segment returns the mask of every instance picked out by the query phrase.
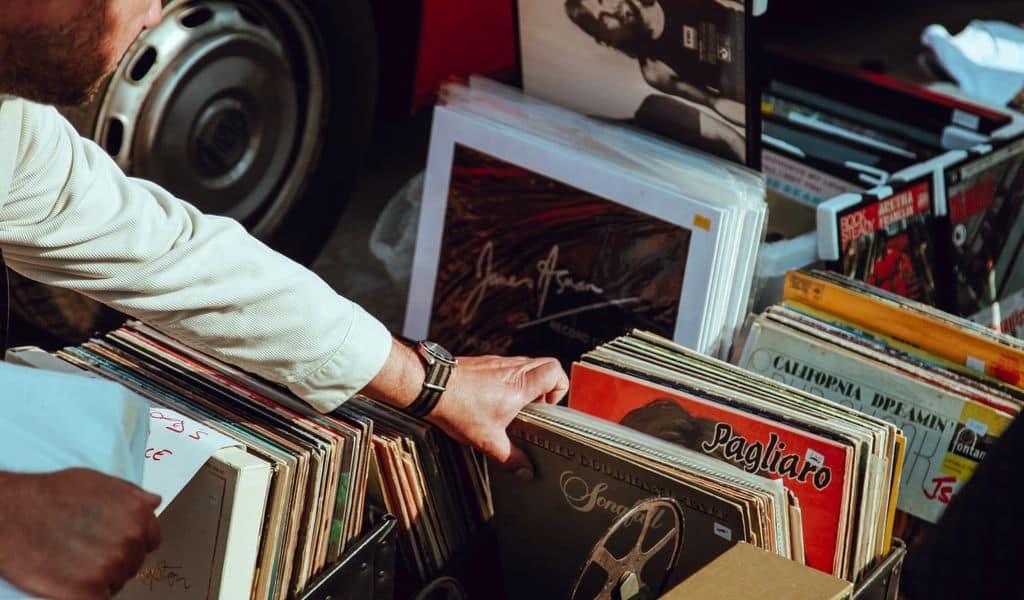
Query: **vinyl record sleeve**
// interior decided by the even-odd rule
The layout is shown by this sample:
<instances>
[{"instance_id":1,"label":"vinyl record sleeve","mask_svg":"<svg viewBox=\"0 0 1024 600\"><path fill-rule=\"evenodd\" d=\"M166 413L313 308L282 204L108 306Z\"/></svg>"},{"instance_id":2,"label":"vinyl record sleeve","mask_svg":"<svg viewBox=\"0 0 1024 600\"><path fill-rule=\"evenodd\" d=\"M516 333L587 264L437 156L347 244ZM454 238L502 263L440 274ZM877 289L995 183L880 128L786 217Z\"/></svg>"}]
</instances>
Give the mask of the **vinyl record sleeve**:
<instances>
[{"instance_id":1,"label":"vinyl record sleeve","mask_svg":"<svg viewBox=\"0 0 1024 600\"><path fill-rule=\"evenodd\" d=\"M863 191L870 185L856 180L856 174L848 170L840 176L833 174L824 162L808 157L798 148L777 140L766 138L762 156L762 164L768 188L790 199L812 206L817 206L824 202L843 194Z\"/></svg>"},{"instance_id":2,"label":"vinyl record sleeve","mask_svg":"<svg viewBox=\"0 0 1024 600\"><path fill-rule=\"evenodd\" d=\"M853 450L841 444L770 420L669 388L644 381L590 364L577 363L573 366L570 391L570 407L715 457L771 479L780 479L796 494L802 511L805 551L808 565L827 573L834 573L841 517L850 508L843 505Z\"/></svg>"},{"instance_id":3,"label":"vinyl record sleeve","mask_svg":"<svg viewBox=\"0 0 1024 600\"><path fill-rule=\"evenodd\" d=\"M538 354L558 356L566 365L591 347L641 323L690 347L708 351L706 320L715 303L712 297L713 285L733 285L713 280L725 211L702 204L579 153L439 106L436 111L404 333L414 339L432 338L458 354Z\"/></svg>"},{"instance_id":4,"label":"vinyl record sleeve","mask_svg":"<svg viewBox=\"0 0 1024 600\"><path fill-rule=\"evenodd\" d=\"M875 130L889 133L937 149L957 149L947 145L951 138L974 141L972 145L986 141L989 136L1012 124L1012 119L1008 114L932 91L924 87L904 82L888 76L863 69L851 68L783 46L770 46L765 49L764 69L769 79L768 91L809 106L855 119Z\"/></svg>"},{"instance_id":5,"label":"vinyl record sleeve","mask_svg":"<svg viewBox=\"0 0 1024 600\"><path fill-rule=\"evenodd\" d=\"M916 379L892 368L789 327L761 319L752 326L739 365L782 382L860 410L893 423L907 435L907 448L898 506L902 510L930 522L936 522L955 492L969 477L977 463L1011 419L1006 415Z\"/></svg>"},{"instance_id":6,"label":"vinyl record sleeve","mask_svg":"<svg viewBox=\"0 0 1024 600\"><path fill-rule=\"evenodd\" d=\"M619 0L599 6L579 0L518 0L518 38L523 85L527 93L588 115L633 124L683 144L758 169L760 164L760 92L756 80L753 6L751 0L731 2L712 0L654 0L650 2Z\"/></svg>"},{"instance_id":7,"label":"vinyl record sleeve","mask_svg":"<svg viewBox=\"0 0 1024 600\"><path fill-rule=\"evenodd\" d=\"M775 115L765 115L764 138L780 141L799 150L800 154L809 162L823 165L825 170L840 178L847 178L854 182L870 187L885 184L893 174L913 165L914 161L893 151L869 145L851 137L845 137L834 131L828 131L813 127L805 123L786 120Z\"/></svg>"},{"instance_id":8,"label":"vinyl record sleeve","mask_svg":"<svg viewBox=\"0 0 1024 600\"><path fill-rule=\"evenodd\" d=\"M523 449L535 467L535 479L526 483L496 468L492 475L496 512L494 523L500 545L507 598L568 598L592 548L624 512L641 500L660 497L674 498L682 508L682 547L668 582L677 583L711 561L745 536L746 526L742 513L736 505L691 485L632 463L625 457L592 448L564 434L518 420L510 426L509 434ZM652 543L667 533L669 520L663 516L654 526L651 537ZM654 559L651 569L665 569L670 561ZM637 531L640 524L636 522L626 530Z\"/></svg>"},{"instance_id":9,"label":"vinyl record sleeve","mask_svg":"<svg viewBox=\"0 0 1024 600\"><path fill-rule=\"evenodd\" d=\"M792 271L786 275L782 298L787 302L798 302L833 315L855 326L900 340L957 364L959 369L966 369L997 378L1017 388L1024 382L1024 341L1001 334L981 325L853 279L825 271Z\"/></svg>"},{"instance_id":10,"label":"vinyl record sleeve","mask_svg":"<svg viewBox=\"0 0 1024 600\"><path fill-rule=\"evenodd\" d=\"M975 152L964 162L945 171L947 215L941 222L942 250L941 258L952 272L950 276L953 294L951 311L979 322L985 310L1024 289L1024 265L1021 252L1024 247L1024 139L1019 139L999 148Z\"/></svg>"},{"instance_id":11,"label":"vinyl record sleeve","mask_svg":"<svg viewBox=\"0 0 1024 600\"><path fill-rule=\"evenodd\" d=\"M895 189L886 188L862 195L845 195L820 205L818 209L819 240L820 256L830 260L829 268L841 274L905 297L935 306L940 302L940 294L935 273L937 266L932 212L933 194L932 176L928 174Z\"/></svg>"}]
</instances>

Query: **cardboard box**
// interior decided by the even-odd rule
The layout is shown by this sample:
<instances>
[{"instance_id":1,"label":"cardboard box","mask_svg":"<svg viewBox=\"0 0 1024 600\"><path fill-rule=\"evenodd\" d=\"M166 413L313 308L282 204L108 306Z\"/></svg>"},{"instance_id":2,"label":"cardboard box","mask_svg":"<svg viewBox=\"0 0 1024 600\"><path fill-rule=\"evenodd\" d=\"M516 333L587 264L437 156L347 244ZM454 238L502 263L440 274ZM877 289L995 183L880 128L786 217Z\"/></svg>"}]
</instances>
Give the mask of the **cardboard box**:
<instances>
[{"instance_id":1,"label":"cardboard box","mask_svg":"<svg viewBox=\"0 0 1024 600\"><path fill-rule=\"evenodd\" d=\"M695 574L662 596L662 600L736 600L762 598L776 598L790 600L847 600L853 596L853 584L770 553L745 543L739 543Z\"/></svg>"}]
</instances>

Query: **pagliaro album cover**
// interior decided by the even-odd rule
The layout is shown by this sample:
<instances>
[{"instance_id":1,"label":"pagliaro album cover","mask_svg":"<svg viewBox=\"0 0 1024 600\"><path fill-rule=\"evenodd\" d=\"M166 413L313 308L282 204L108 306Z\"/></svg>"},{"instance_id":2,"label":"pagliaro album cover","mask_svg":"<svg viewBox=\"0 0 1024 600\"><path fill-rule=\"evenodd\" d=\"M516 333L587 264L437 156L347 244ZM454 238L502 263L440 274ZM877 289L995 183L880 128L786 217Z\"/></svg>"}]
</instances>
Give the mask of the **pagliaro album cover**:
<instances>
[{"instance_id":1,"label":"pagliaro album cover","mask_svg":"<svg viewBox=\"0 0 1024 600\"><path fill-rule=\"evenodd\" d=\"M519 418L509 428L510 437L523 449L535 467L535 478L527 483L495 467L491 474L495 505L494 527L499 541L506 596L511 600L528 598L611 599L631 570L638 588L653 598L713 560L743 538L746 527L740 507L701 489L638 464L626 457L595 448L570 435Z\"/></svg>"},{"instance_id":2,"label":"pagliaro album cover","mask_svg":"<svg viewBox=\"0 0 1024 600\"><path fill-rule=\"evenodd\" d=\"M758 169L760 164L760 107L758 86L754 84L752 27L754 2L740 0L518 0L518 35L523 84L527 93L590 115L629 123L715 155Z\"/></svg>"},{"instance_id":3,"label":"pagliaro album cover","mask_svg":"<svg viewBox=\"0 0 1024 600\"><path fill-rule=\"evenodd\" d=\"M880 188L864 194L847 194L821 204L818 209L819 248L822 258L829 260L829 269L884 290L934 306L941 301L937 282L932 205L933 182L930 174L895 188Z\"/></svg>"},{"instance_id":4,"label":"pagliaro album cover","mask_svg":"<svg viewBox=\"0 0 1024 600\"><path fill-rule=\"evenodd\" d=\"M1021 250L1024 245L1024 138L994 150L982 153L974 153L962 164L946 170L947 216L941 220L943 243L940 257L952 270L952 296L950 310L962 316L979 320L987 314L1000 313L992 308L1024 288L1024 269L1021 264Z\"/></svg>"},{"instance_id":5,"label":"pagliaro album cover","mask_svg":"<svg viewBox=\"0 0 1024 600\"><path fill-rule=\"evenodd\" d=\"M783 481L797 496L802 512L807 565L827 573L835 572L842 520L850 509L844 496L851 480L851 452L846 444L783 422L765 409L738 406L722 398L701 397L698 391L671 388L669 382L647 380L603 367L596 358L573 364L570 394L570 407L715 457L762 476Z\"/></svg>"}]
</instances>

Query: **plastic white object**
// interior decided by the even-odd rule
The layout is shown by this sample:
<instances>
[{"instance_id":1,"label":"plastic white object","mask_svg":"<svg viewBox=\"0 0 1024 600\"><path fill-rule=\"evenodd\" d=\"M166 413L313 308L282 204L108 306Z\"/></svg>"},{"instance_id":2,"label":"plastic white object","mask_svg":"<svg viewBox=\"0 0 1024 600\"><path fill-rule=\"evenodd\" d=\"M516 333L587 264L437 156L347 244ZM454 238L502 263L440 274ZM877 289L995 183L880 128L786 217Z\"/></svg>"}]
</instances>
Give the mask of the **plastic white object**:
<instances>
[{"instance_id":1,"label":"plastic white object","mask_svg":"<svg viewBox=\"0 0 1024 600\"><path fill-rule=\"evenodd\" d=\"M384 264L391 280L396 283L408 282L411 272L424 179L424 172L420 172L390 199L377 220L369 242L371 253Z\"/></svg>"},{"instance_id":2,"label":"plastic white object","mask_svg":"<svg viewBox=\"0 0 1024 600\"><path fill-rule=\"evenodd\" d=\"M938 61L964 91L976 97L1000 106L1005 105L1024 89L1024 29L1005 22L975 20L954 37L942 25L931 25L924 30L921 39L923 44L934 51Z\"/></svg>"},{"instance_id":3,"label":"plastic white object","mask_svg":"<svg viewBox=\"0 0 1024 600\"><path fill-rule=\"evenodd\" d=\"M759 314L768 306L781 302L785 276L788 271L807 267L819 261L817 232L812 231L798 237L762 244L758 256L754 287L755 291L752 311Z\"/></svg>"}]
</instances>

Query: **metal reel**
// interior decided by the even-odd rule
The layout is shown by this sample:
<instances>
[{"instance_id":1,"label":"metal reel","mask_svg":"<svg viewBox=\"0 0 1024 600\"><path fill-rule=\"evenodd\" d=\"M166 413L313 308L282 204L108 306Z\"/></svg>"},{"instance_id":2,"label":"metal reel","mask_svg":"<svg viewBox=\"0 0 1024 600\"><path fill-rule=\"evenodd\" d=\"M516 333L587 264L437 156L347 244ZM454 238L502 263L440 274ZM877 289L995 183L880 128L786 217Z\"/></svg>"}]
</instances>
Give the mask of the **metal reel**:
<instances>
[{"instance_id":1,"label":"metal reel","mask_svg":"<svg viewBox=\"0 0 1024 600\"><path fill-rule=\"evenodd\" d=\"M620 517L596 543L580 571L572 591L571 600L630 600L640 598L643 590L656 597L662 592L670 574L676 563L683 540L685 522L678 504L670 498L650 498L639 503ZM610 540L641 516L643 524L637 537L631 548L624 556L616 557L608 549ZM656 518L661 511L667 512L671 519L669 531L645 551L644 546ZM581 596L584 579L594 566L605 573L605 582L596 596ZM643 579L643 570L653 558L663 551L671 552L665 573L659 573L657 579L649 581Z\"/></svg>"}]
</instances>

